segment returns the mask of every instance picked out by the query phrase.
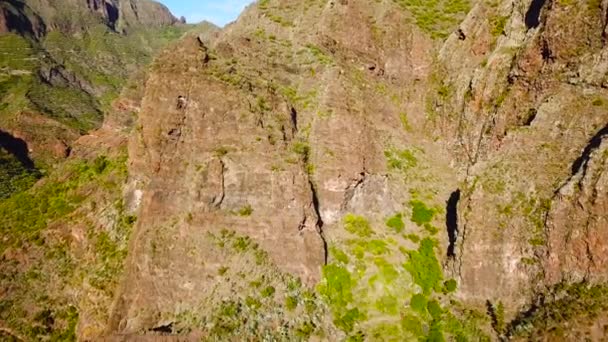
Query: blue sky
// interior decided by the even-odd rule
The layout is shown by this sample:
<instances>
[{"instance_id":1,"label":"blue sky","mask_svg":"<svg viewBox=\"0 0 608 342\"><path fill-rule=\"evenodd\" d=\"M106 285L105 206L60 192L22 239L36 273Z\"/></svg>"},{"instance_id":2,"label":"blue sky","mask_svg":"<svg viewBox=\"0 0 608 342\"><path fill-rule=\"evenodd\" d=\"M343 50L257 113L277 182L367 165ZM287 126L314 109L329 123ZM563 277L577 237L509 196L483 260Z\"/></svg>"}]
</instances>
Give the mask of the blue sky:
<instances>
[{"instance_id":1,"label":"blue sky","mask_svg":"<svg viewBox=\"0 0 608 342\"><path fill-rule=\"evenodd\" d=\"M159 0L169 7L173 14L178 17L182 16L186 17L188 23L196 23L205 20L212 22L217 25L222 26L236 19L238 16L247 5L253 2L253 0Z\"/></svg>"}]
</instances>

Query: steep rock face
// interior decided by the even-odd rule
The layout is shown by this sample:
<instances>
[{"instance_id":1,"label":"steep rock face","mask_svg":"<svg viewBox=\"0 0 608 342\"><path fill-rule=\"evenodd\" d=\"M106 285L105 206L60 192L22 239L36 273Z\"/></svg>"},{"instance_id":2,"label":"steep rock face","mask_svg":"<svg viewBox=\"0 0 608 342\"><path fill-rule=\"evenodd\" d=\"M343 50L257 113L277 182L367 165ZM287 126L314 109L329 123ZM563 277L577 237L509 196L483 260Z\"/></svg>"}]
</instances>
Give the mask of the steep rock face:
<instances>
[{"instance_id":1,"label":"steep rock face","mask_svg":"<svg viewBox=\"0 0 608 342\"><path fill-rule=\"evenodd\" d=\"M19 34L26 35L31 35L35 37L40 37L45 33L46 29L45 24L41 18L34 13L25 3L15 0L8 0L0 4L0 33L18 32Z\"/></svg>"},{"instance_id":2,"label":"steep rock face","mask_svg":"<svg viewBox=\"0 0 608 342\"><path fill-rule=\"evenodd\" d=\"M546 225L547 243L547 254L544 259L543 267L546 280L551 285L562 281L575 282L590 281L596 283L605 283L607 279L606 268L606 238L608 223L606 213L608 209L606 165L607 157L605 136L607 132L605 128L595 136L581 158L573 167L574 174L570 180L560 188L553 200L551 210L548 214Z\"/></svg>"},{"instance_id":3,"label":"steep rock face","mask_svg":"<svg viewBox=\"0 0 608 342\"><path fill-rule=\"evenodd\" d=\"M303 3L299 1L276 1L252 7L207 46L190 37L156 60L148 80L137 132L131 142L132 198L141 218L133 238L127 277L113 314L113 331L129 333L183 323L179 310L205 316L219 299L211 293L238 293L231 298L246 297L248 289L238 290L238 277L222 281L228 261L214 249L206 249L208 236L227 228L256 242L282 270L298 276L310 286L320 280L320 271L329 256L328 246L348 239L343 227L343 217L350 213L367 217L380 228L388 217L402 211L404 203L419 197L430 198L433 206L442 206L456 186L444 151L415 127L422 127L423 90L432 62L432 42L406 21L407 13L392 2L371 3L366 1ZM441 236L441 250L447 250L448 236ZM416 224L408 223L408 230L415 231ZM408 177L403 170L414 168Z\"/></svg>"},{"instance_id":4,"label":"steep rock face","mask_svg":"<svg viewBox=\"0 0 608 342\"><path fill-rule=\"evenodd\" d=\"M604 285L606 208L603 143L607 119L605 86L606 56L604 40L606 4L530 1L477 2L468 15L440 47L411 24L410 9L419 22L415 9L381 1L374 5L357 1L302 4L283 2L262 2L248 9L238 22L228 27L210 46L195 47L196 41L183 41L187 61L167 56L159 61L158 80L148 84L139 142L133 142L133 187L142 193L141 211L150 221L148 227L171 221L176 241L189 240L196 228L212 232L219 224L254 238L284 271L293 272L314 283L325 252L334 261L332 251L322 251L323 243L330 247L349 241L342 225L349 213L368 217L373 226L383 225L386 218L401 211L413 218L405 223L405 232L416 232L416 207L421 197L435 207L446 207L446 232L437 236L437 250L443 252L444 271L459 281L458 297L475 308L502 307L510 317L527 306L535 297L560 284ZM118 331L131 331L160 324L158 311L173 301L162 289L189 282L190 274L212 274L219 266L216 262L176 274L174 265L151 262L142 246L132 257L133 267L129 284L141 281L142 289L125 289L115 316ZM134 245L154 244L153 232L140 226ZM157 299L151 303L142 296L150 285L161 283ZM276 187L293 199L296 210L280 205L286 200L273 192ZM249 220L230 216L250 206L253 211ZM178 94L187 97L187 110L175 109ZM281 241L296 249L278 248L268 240ZM262 218L279 208L272 220ZM234 94L221 99L212 93ZM296 226L301 236L292 241ZM203 170L200 178L191 168ZM145 274L156 269L155 278ZM307 244L306 235L316 242Z\"/></svg>"},{"instance_id":5,"label":"steep rock face","mask_svg":"<svg viewBox=\"0 0 608 342\"><path fill-rule=\"evenodd\" d=\"M116 5L116 10L119 14L118 18L120 23L124 28L132 26L142 25L151 27L171 25L177 23L178 21L171 13L166 6L158 2L146 0L131 0L127 1L123 1Z\"/></svg>"},{"instance_id":6,"label":"steep rock face","mask_svg":"<svg viewBox=\"0 0 608 342\"><path fill-rule=\"evenodd\" d=\"M449 77L436 81L436 87L431 92L431 114L436 115L436 126L445 138L466 177L465 190L459 206L460 232L455 274L461 278L461 296L474 302L501 301L511 310L517 310L532 294L561 282L590 281L594 283L605 283L603 272L589 272L605 268L602 258L597 256L605 248L596 242L602 239L606 225L605 199L600 182L597 188L594 182L602 177L602 157L588 160L599 144L608 118L604 103L607 94L603 86L605 75L603 57L604 53L605 4L572 4L563 2L505 1L494 4L479 3L460 26L460 32L449 37L441 51L438 72ZM580 166L595 165L597 171L588 175ZM595 144L592 152L589 144Z\"/></svg>"},{"instance_id":7,"label":"steep rock face","mask_svg":"<svg viewBox=\"0 0 608 342\"><path fill-rule=\"evenodd\" d=\"M133 266L137 265L127 282L139 284L125 289L126 318L118 328L131 332L154 327L142 313L151 314L161 309L168 310L177 302L197 303L210 291L206 282L195 282L195 278L206 278L218 273L223 261L218 255L197 248L206 237L205 232L218 232L222 228L233 227L239 232L255 239L266 249L281 245L275 256L287 270L314 278L317 266L324 261L323 241L319 234L318 220L307 175L297 162L280 172L271 172L276 149L266 141L256 141L256 137L263 133L254 120L244 120L240 117L249 109L247 99L238 92L212 80L202 72L202 54L193 38L175 51L182 59L176 60L173 54L157 62L174 63L175 67L164 71L162 67L148 79L146 95L142 104L142 135L134 140L133 174L145 187L141 196L141 223L134 239ZM176 109L177 94L188 94L189 101L185 109ZM151 245L160 245L156 258L150 259L149 249ZM162 116L156 115L159 109L167 114ZM185 260L179 256L189 254L189 259ZM163 259L170 262L158 264ZM195 254L187 252L194 248Z\"/></svg>"},{"instance_id":8,"label":"steep rock face","mask_svg":"<svg viewBox=\"0 0 608 342\"><path fill-rule=\"evenodd\" d=\"M131 75L139 70L150 61L154 53L169 41L179 38L189 27L183 25L175 26L176 21L167 8L155 2L143 1L79 1L73 0L53 1L39 0L23 1L11 0L0 3L3 32L0 36L0 125L4 131L25 140L37 167L49 168L69 155L70 146L79 136L101 126L105 113L112 108L112 104Z\"/></svg>"}]
</instances>

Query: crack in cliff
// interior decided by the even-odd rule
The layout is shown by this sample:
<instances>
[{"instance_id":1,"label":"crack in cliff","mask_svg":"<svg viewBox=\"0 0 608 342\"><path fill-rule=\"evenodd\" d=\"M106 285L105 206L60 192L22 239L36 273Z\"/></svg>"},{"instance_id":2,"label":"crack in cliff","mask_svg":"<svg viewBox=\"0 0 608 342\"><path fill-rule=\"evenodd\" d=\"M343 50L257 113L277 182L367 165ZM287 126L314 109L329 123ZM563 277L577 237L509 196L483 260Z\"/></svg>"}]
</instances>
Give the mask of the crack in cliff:
<instances>
[{"instance_id":1,"label":"crack in cliff","mask_svg":"<svg viewBox=\"0 0 608 342\"><path fill-rule=\"evenodd\" d=\"M314 211L317 217L316 228L323 245L324 255L324 264L327 265L328 261L329 254L327 241L325 237L323 229L324 223L321 216L319 199L316 187L310 177L308 180L312 196L312 203Z\"/></svg>"},{"instance_id":2,"label":"crack in cliff","mask_svg":"<svg viewBox=\"0 0 608 342\"><path fill-rule=\"evenodd\" d=\"M589 140L580 157L576 159L572 166L571 171L571 177L570 179L580 172L582 171L582 178L586 177L589 162L591 157L591 154L600 147L604 137L608 136L608 124L602 128Z\"/></svg>"},{"instance_id":3,"label":"crack in cliff","mask_svg":"<svg viewBox=\"0 0 608 342\"><path fill-rule=\"evenodd\" d=\"M220 193L218 197L215 197L212 203L216 209L220 208L225 198L225 165L222 159L220 158L219 157L220 169Z\"/></svg>"},{"instance_id":4,"label":"crack in cliff","mask_svg":"<svg viewBox=\"0 0 608 342\"><path fill-rule=\"evenodd\" d=\"M151 332L152 332L164 334L171 334L173 333L174 323L172 322L167 324L155 327L151 329L148 330Z\"/></svg>"},{"instance_id":5,"label":"crack in cliff","mask_svg":"<svg viewBox=\"0 0 608 342\"><path fill-rule=\"evenodd\" d=\"M460 189L458 189L452 193L446 204L446 226L448 237L449 243L447 251L447 257L453 260L456 256L455 250L459 231L458 222L458 205L461 197L461 193Z\"/></svg>"},{"instance_id":6,"label":"crack in cliff","mask_svg":"<svg viewBox=\"0 0 608 342\"><path fill-rule=\"evenodd\" d=\"M459 252L455 258L457 262L457 275L462 278L462 271L464 262L463 261L464 254L466 242L467 240L467 229L468 225L466 223L462 226L461 241L459 245ZM467 210L469 213L472 209L470 197L467 201ZM466 218L465 221L466 222Z\"/></svg>"},{"instance_id":7,"label":"crack in cliff","mask_svg":"<svg viewBox=\"0 0 608 342\"><path fill-rule=\"evenodd\" d=\"M533 123L537 116L537 111L535 108L531 108L527 113L527 117L524 118L523 126L531 126L532 122Z\"/></svg>"},{"instance_id":8,"label":"crack in cliff","mask_svg":"<svg viewBox=\"0 0 608 342\"><path fill-rule=\"evenodd\" d=\"M298 132L298 114L295 108L293 107L291 107L290 114L291 121L293 129L293 132L294 134Z\"/></svg>"},{"instance_id":9,"label":"crack in cliff","mask_svg":"<svg viewBox=\"0 0 608 342\"><path fill-rule=\"evenodd\" d=\"M588 142L581 154L573 163L571 167L571 172L570 176L566 179L564 183L555 190L551 201L553 201L559 196L561 192L577 175L581 174L579 181L580 183L584 179L587 174L588 166L592 155L601 145L605 137L608 137L608 124L598 131Z\"/></svg>"},{"instance_id":10,"label":"crack in cliff","mask_svg":"<svg viewBox=\"0 0 608 342\"><path fill-rule=\"evenodd\" d=\"M475 190L474 189L466 189L463 191L461 191L459 202L463 201L466 203L464 212L461 224L457 227L459 228L458 233L460 237L460 242L456 241L453 248L459 248L459 253L455 253L455 257L453 259L454 265L457 267L456 274L461 278L463 266L463 262L464 252L465 247L467 238L468 216L472 211L472 206L471 193ZM466 173L468 178L470 173L470 169L468 167Z\"/></svg>"},{"instance_id":11,"label":"crack in cliff","mask_svg":"<svg viewBox=\"0 0 608 342\"><path fill-rule=\"evenodd\" d=\"M525 16L525 22L527 29L537 28L540 24L540 18L542 10L547 0L533 0L529 7L527 12Z\"/></svg>"}]
</instances>

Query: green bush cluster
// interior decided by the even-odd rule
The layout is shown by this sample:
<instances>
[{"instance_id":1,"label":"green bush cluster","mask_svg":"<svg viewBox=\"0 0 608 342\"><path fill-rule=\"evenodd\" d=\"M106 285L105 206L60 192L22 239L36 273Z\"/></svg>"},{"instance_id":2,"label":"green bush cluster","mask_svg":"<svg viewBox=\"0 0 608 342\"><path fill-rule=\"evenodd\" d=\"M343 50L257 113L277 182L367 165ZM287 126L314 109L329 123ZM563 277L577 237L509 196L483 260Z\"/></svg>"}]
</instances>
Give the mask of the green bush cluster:
<instances>
[{"instance_id":1,"label":"green bush cluster","mask_svg":"<svg viewBox=\"0 0 608 342\"><path fill-rule=\"evenodd\" d=\"M506 33L503 31L505 30L506 24L509 18L508 16L494 16L489 19L491 28L490 33L491 33L493 37L497 37Z\"/></svg>"},{"instance_id":2,"label":"green bush cluster","mask_svg":"<svg viewBox=\"0 0 608 342\"><path fill-rule=\"evenodd\" d=\"M386 225L390 228L391 228L397 233L401 233L405 228L405 224L403 221L403 215L400 213L392 217L387 220Z\"/></svg>"},{"instance_id":3,"label":"green bush cluster","mask_svg":"<svg viewBox=\"0 0 608 342\"><path fill-rule=\"evenodd\" d=\"M404 266L411 275L414 283L418 285L422 290L424 295L429 295L440 283L443 277L441 268L435 253L436 242L429 238L425 238L420 243L418 250L414 251L408 251L408 261Z\"/></svg>"},{"instance_id":4,"label":"green bush cluster","mask_svg":"<svg viewBox=\"0 0 608 342\"><path fill-rule=\"evenodd\" d=\"M365 238L373 236L373 231L368 221L364 218L360 216L356 216L349 213L344 219L344 226L347 231L357 236Z\"/></svg>"},{"instance_id":5,"label":"green bush cluster","mask_svg":"<svg viewBox=\"0 0 608 342\"><path fill-rule=\"evenodd\" d=\"M385 157L386 157L389 169L404 172L406 172L418 165L418 161L413 150L403 149L405 150L399 150L391 149L384 152Z\"/></svg>"},{"instance_id":6,"label":"green bush cluster","mask_svg":"<svg viewBox=\"0 0 608 342\"><path fill-rule=\"evenodd\" d=\"M419 200L413 200L409 202L409 204L412 210L412 214L411 221L419 226L423 226L430 223L433 219L437 212L437 209L427 207L425 203Z\"/></svg>"},{"instance_id":7,"label":"green bush cluster","mask_svg":"<svg viewBox=\"0 0 608 342\"><path fill-rule=\"evenodd\" d=\"M0 203L0 225L11 232L11 243L22 244L30 242L43 243L42 238L40 234L47 224L74 211L86 197L78 189L99 176L93 164L79 162L70 165L65 172L73 176L63 182L56 180L48 180L31 191L19 193Z\"/></svg>"},{"instance_id":8,"label":"green bush cluster","mask_svg":"<svg viewBox=\"0 0 608 342\"><path fill-rule=\"evenodd\" d=\"M14 193L21 192L30 188L41 176L41 174L38 170L29 168L24 165L12 155L6 152L0 147L0 200L8 198Z\"/></svg>"},{"instance_id":9,"label":"green bush cluster","mask_svg":"<svg viewBox=\"0 0 608 342\"><path fill-rule=\"evenodd\" d=\"M174 323L173 332L184 334L196 329L203 329L210 334L206 337L212 340L274 340L307 341L313 336L323 336L326 324L322 322L326 312L316 293L303 285L300 279L280 271L270 259L267 253L248 236L241 235L231 230L223 229L218 233L207 233L215 253L220 253L226 263L220 267L222 279L216 284L218 288L212 291L208 300L203 301L200 309L184 311L171 319ZM216 297L215 291L226 291L227 286L231 294L229 299Z\"/></svg>"},{"instance_id":10,"label":"green bush cluster","mask_svg":"<svg viewBox=\"0 0 608 342\"><path fill-rule=\"evenodd\" d=\"M483 340L486 336L477 328L475 320L463 317L458 309L450 305L451 301L447 300L456 289L457 283L452 279L444 281L441 265L435 253L438 242L429 236L416 240L417 248L411 249L405 248L404 240L398 239L404 224L401 215L396 215L387 221L388 229L384 231L375 231L364 217L352 215L346 215L343 222L344 230L352 237L344 240L341 245L331 245L329 250L332 262L323 268L323 279L316 288L331 310L334 324L347 335L347 341L380 340L406 340L443 341L447 339L464 340Z\"/></svg>"}]
</instances>

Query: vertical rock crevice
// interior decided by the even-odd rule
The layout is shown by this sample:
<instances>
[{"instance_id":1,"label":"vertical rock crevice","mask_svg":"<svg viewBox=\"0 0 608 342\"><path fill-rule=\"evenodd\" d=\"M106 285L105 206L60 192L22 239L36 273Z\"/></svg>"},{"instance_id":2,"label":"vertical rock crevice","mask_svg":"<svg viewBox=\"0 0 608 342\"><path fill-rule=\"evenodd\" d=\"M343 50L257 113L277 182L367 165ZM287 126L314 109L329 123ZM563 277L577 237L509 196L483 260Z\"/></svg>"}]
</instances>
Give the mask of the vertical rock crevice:
<instances>
[{"instance_id":1,"label":"vertical rock crevice","mask_svg":"<svg viewBox=\"0 0 608 342\"><path fill-rule=\"evenodd\" d=\"M460 200L461 194L460 188L453 192L447 202L446 207L446 226L449 242L447 253L447 257L452 259L456 257L456 246L458 235L459 230L458 223L458 205Z\"/></svg>"},{"instance_id":2,"label":"vertical rock crevice","mask_svg":"<svg viewBox=\"0 0 608 342\"><path fill-rule=\"evenodd\" d=\"M532 29L538 27L540 24L540 20L541 12L547 0L533 0L526 14L525 18L525 22L527 29Z\"/></svg>"},{"instance_id":3,"label":"vertical rock crevice","mask_svg":"<svg viewBox=\"0 0 608 342\"><path fill-rule=\"evenodd\" d=\"M218 210L220 209L224 200L225 196L225 175L226 167L224 162L220 157L219 159L219 163L218 164L220 172L219 173L219 188L220 192L217 196L213 198L212 204L215 209Z\"/></svg>"},{"instance_id":4,"label":"vertical rock crevice","mask_svg":"<svg viewBox=\"0 0 608 342\"><path fill-rule=\"evenodd\" d=\"M291 107L290 111L290 115L291 121L293 128L293 133L295 134L298 130L298 114L295 108L293 107Z\"/></svg>"},{"instance_id":5,"label":"vertical rock crevice","mask_svg":"<svg viewBox=\"0 0 608 342\"><path fill-rule=\"evenodd\" d=\"M316 228L317 228L317 232L322 241L323 246L324 258L324 264L326 265L328 262L328 246L327 241L325 237L323 229L324 223L321 216L319 197L317 192L316 187L310 177L308 181L310 187L312 198L312 203L314 211L317 217Z\"/></svg>"},{"instance_id":6,"label":"vertical rock crevice","mask_svg":"<svg viewBox=\"0 0 608 342\"><path fill-rule=\"evenodd\" d=\"M572 166L571 173L572 177L582 171L583 178L586 175L589 162L591 155L595 150L599 148L601 144L604 137L608 136L608 124L598 131L589 141L587 145L584 149L580 157L576 159Z\"/></svg>"}]
</instances>

